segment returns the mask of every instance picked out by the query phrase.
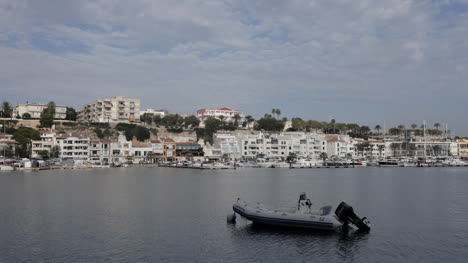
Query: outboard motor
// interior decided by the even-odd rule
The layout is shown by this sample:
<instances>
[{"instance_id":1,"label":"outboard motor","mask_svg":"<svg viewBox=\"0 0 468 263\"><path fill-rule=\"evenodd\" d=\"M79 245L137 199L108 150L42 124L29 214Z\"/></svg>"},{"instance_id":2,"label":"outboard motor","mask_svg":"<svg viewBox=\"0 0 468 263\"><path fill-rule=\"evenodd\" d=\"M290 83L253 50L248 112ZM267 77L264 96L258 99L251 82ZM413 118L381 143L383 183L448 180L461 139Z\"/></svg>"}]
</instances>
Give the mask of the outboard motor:
<instances>
[{"instance_id":1,"label":"outboard motor","mask_svg":"<svg viewBox=\"0 0 468 263\"><path fill-rule=\"evenodd\" d=\"M340 204L335 211L336 216L343 222L343 227L345 227L350 223L351 223L356 226L359 230L368 232L369 230L370 232L370 227L369 223L366 219L366 217L362 218L363 219L360 218L354 213L353 208L344 202L341 202Z\"/></svg>"}]
</instances>

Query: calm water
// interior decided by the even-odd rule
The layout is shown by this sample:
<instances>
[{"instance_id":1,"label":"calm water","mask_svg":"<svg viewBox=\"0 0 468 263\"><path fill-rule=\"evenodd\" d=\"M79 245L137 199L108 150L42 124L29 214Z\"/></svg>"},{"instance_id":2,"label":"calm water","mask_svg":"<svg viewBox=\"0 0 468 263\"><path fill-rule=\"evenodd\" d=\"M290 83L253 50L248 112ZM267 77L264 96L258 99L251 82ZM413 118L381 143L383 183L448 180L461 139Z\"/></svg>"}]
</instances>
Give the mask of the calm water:
<instances>
[{"instance_id":1,"label":"calm water","mask_svg":"<svg viewBox=\"0 0 468 263\"><path fill-rule=\"evenodd\" d=\"M0 172L0 262L286 262L466 262L468 255L468 168L371 168L335 169L246 169L215 171L161 168L122 168L95 170L66 170L31 172ZM276 229L255 226L241 219L234 225L226 224L226 215L231 212L231 205L237 196L278 207L294 206L300 192L306 192L316 205L331 204L335 206L343 200L354 207L358 215L368 217L372 223L372 231L365 235L332 233L311 231Z\"/></svg>"}]
</instances>

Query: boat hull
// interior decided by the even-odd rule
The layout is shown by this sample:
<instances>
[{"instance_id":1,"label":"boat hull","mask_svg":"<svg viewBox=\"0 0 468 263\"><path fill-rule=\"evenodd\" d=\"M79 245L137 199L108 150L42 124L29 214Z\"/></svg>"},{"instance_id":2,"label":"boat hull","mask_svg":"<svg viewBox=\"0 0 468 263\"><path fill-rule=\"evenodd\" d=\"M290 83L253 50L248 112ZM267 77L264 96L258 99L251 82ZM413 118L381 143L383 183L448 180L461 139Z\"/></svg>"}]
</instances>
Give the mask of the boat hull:
<instances>
[{"instance_id":1,"label":"boat hull","mask_svg":"<svg viewBox=\"0 0 468 263\"><path fill-rule=\"evenodd\" d=\"M342 226L342 224L335 218L331 215L324 216L316 215L309 215L289 213L254 209L250 207L236 204L233 207L234 212L247 219L255 223L266 225L288 227L304 228L325 230L329 230L333 231Z\"/></svg>"}]
</instances>

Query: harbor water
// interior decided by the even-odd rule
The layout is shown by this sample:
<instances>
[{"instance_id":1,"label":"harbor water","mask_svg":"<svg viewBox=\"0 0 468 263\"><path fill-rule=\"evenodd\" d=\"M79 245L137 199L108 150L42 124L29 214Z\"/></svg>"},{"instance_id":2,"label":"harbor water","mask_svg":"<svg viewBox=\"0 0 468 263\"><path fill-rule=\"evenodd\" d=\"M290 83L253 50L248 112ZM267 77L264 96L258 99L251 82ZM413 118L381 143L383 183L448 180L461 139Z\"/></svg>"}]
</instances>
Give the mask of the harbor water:
<instances>
[{"instance_id":1,"label":"harbor water","mask_svg":"<svg viewBox=\"0 0 468 263\"><path fill-rule=\"evenodd\" d=\"M372 168L338 169L266 169L244 168L233 170L205 170L137 167L133 168L67 170L56 170L32 172L13 171L0 173L0 262L466 262L468 255L468 168ZM342 200L351 205L359 216L365 216L373 223L369 234L325 232L295 229L280 229L258 226L238 218L236 224L226 224L226 217L232 210L232 205L237 197L275 207L294 207L301 192L306 192L315 207L330 204L336 207Z\"/></svg>"}]
</instances>

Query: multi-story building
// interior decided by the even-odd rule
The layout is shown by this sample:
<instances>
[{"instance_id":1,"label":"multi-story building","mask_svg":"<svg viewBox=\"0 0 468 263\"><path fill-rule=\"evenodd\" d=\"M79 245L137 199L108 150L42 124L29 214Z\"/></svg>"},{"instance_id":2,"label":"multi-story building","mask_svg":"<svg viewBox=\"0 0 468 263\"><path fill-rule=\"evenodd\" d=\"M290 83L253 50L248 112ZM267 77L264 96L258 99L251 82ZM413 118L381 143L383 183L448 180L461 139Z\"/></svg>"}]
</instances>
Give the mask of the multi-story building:
<instances>
[{"instance_id":1,"label":"multi-story building","mask_svg":"<svg viewBox=\"0 0 468 263\"><path fill-rule=\"evenodd\" d=\"M218 132L213 135L214 139L213 142L214 142L213 147L215 149L219 149L219 153L215 150L216 154L223 156L226 155L230 157L228 158L234 159L238 159L242 156L241 155L240 149L238 141L236 137L233 133L229 132Z\"/></svg>"},{"instance_id":2,"label":"multi-story building","mask_svg":"<svg viewBox=\"0 0 468 263\"><path fill-rule=\"evenodd\" d=\"M5 154L7 157L9 152L12 155L14 155L16 149L16 145L18 145L18 142L12 139L12 135L4 133L0 133L0 157L1 155L3 160L5 158Z\"/></svg>"},{"instance_id":3,"label":"multi-story building","mask_svg":"<svg viewBox=\"0 0 468 263\"><path fill-rule=\"evenodd\" d=\"M121 96L117 96L109 99L104 99L95 101L91 103L85 105L83 109L79 113L78 120L82 122L126 122L139 121L140 113L140 99L133 99L125 98Z\"/></svg>"},{"instance_id":4,"label":"multi-story building","mask_svg":"<svg viewBox=\"0 0 468 263\"><path fill-rule=\"evenodd\" d=\"M89 150L89 162L100 165L107 165L110 163L111 155L111 140L107 139L100 139L98 140L92 140L90 141Z\"/></svg>"},{"instance_id":5,"label":"multi-story building","mask_svg":"<svg viewBox=\"0 0 468 263\"><path fill-rule=\"evenodd\" d=\"M52 147L53 147L57 145L56 134L53 130L49 129L44 129L40 128L39 131L40 135L40 139L38 140L32 140L31 143L31 157L34 158L38 158L42 157L39 154L40 152L45 150L49 152L50 154Z\"/></svg>"},{"instance_id":6,"label":"multi-story building","mask_svg":"<svg viewBox=\"0 0 468 263\"><path fill-rule=\"evenodd\" d=\"M233 110L229 108L225 107L221 107L223 108L213 109L201 109L197 111L197 118L199 118L202 126L206 120L207 119L211 117L211 118L215 118L220 119L226 121L235 121L237 117L238 119L236 120L240 123L239 124L243 121L244 116L243 112L239 110Z\"/></svg>"},{"instance_id":7,"label":"multi-story building","mask_svg":"<svg viewBox=\"0 0 468 263\"><path fill-rule=\"evenodd\" d=\"M70 159L76 161L80 160L81 161L87 161L89 157L89 143L90 139L81 135L67 134L59 134L56 138L57 143L60 148L60 156L63 160Z\"/></svg>"},{"instance_id":8,"label":"multi-story building","mask_svg":"<svg viewBox=\"0 0 468 263\"><path fill-rule=\"evenodd\" d=\"M236 136L242 157L247 159L251 159L260 157L270 159L285 159L293 153L296 158L309 159L317 159L321 152L327 152L327 146L325 138L321 135L313 133L295 132L287 132L268 134L261 132L249 132L247 133L241 133Z\"/></svg>"},{"instance_id":9,"label":"multi-story building","mask_svg":"<svg viewBox=\"0 0 468 263\"><path fill-rule=\"evenodd\" d=\"M458 155L460 158L467 159L468 157L468 140L460 140L458 143Z\"/></svg>"},{"instance_id":10,"label":"multi-story building","mask_svg":"<svg viewBox=\"0 0 468 263\"><path fill-rule=\"evenodd\" d=\"M375 140L353 139L352 140L352 148L350 148L350 151L354 151L352 156L360 156L370 158L376 158L376 159L385 157L388 150L387 147L386 143L383 141ZM361 147L357 144L369 145L366 147Z\"/></svg>"},{"instance_id":11,"label":"multi-story building","mask_svg":"<svg viewBox=\"0 0 468 263\"><path fill-rule=\"evenodd\" d=\"M30 114L31 118L40 118L41 114L45 108L47 108L48 104L46 103L32 103L30 104L20 104L13 108L13 116L19 116L21 117L26 113ZM54 118L57 119L66 119L66 114L67 108L66 106L56 105L55 108L55 113Z\"/></svg>"}]
</instances>

